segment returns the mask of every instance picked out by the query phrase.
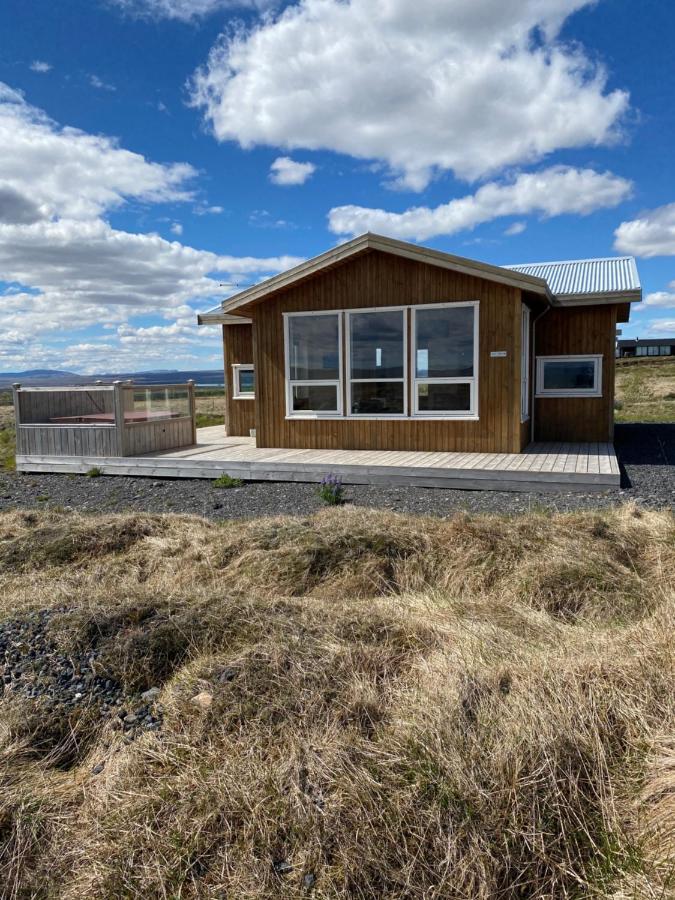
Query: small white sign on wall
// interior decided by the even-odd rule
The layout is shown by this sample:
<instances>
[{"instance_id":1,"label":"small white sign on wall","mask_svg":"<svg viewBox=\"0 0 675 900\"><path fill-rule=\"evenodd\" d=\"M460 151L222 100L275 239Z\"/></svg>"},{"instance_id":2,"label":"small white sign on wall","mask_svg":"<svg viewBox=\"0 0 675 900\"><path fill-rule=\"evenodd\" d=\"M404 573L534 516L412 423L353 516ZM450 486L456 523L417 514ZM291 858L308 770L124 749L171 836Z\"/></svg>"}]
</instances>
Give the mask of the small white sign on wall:
<instances>
[{"instance_id":1,"label":"small white sign on wall","mask_svg":"<svg viewBox=\"0 0 675 900\"><path fill-rule=\"evenodd\" d=\"M507 356L507 351L503 350L501 351L492 351L489 355L493 358L503 358Z\"/></svg>"}]
</instances>

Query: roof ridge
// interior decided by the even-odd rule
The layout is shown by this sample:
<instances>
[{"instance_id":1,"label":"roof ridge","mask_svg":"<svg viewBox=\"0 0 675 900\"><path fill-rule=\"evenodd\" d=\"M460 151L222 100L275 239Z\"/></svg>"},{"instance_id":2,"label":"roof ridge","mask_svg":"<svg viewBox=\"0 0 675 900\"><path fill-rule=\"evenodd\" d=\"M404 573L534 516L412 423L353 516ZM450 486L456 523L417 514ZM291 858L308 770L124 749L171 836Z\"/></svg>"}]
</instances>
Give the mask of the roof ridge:
<instances>
[{"instance_id":1,"label":"roof ridge","mask_svg":"<svg viewBox=\"0 0 675 900\"><path fill-rule=\"evenodd\" d=\"M614 256L598 257L582 258L567 260L558 260L535 262L504 265L503 268L514 269L514 268L540 266L552 266L567 265L581 263L625 261L635 261L635 257L631 255L623 255L621 256Z\"/></svg>"}]
</instances>

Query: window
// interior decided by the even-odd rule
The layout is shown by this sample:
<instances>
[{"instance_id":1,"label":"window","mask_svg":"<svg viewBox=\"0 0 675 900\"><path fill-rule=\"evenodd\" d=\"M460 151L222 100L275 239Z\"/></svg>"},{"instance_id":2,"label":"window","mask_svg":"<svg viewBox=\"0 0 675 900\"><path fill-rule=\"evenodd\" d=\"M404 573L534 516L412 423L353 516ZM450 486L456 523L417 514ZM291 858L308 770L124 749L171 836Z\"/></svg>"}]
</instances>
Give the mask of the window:
<instances>
[{"instance_id":1,"label":"window","mask_svg":"<svg viewBox=\"0 0 675 900\"><path fill-rule=\"evenodd\" d=\"M286 314L285 320L286 374L287 396L287 415L300 417L337 416L342 414L341 376L342 372L342 313Z\"/></svg>"},{"instance_id":2,"label":"window","mask_svg":"<svg viewBox=\"0 0 675 900\"><path fill-rule=\"evenodd\" d=\"M284 314L286 385L286 415L290 418L333 418L340 417L393 419L407 417L477 419L478 339L478 301L456 303ZM413 336L409 343L409 328Z\"/></svg>"},{"instance_id":3,"label":"window","mask_svg":"<svg viewBox=\"0 0 675 900\"><path fill-rule=\"evenodd\" d=\"M477 416L478 303L473 302L412 307L413 327L414 374L413 393L414 415L469 418Z\"/></svg>"},{"instance_id":4,"label":"window","mask_svg":"<svg viewBox=\"0 0 675 900\"><path fill-rule=\"evenodd\" d=\"M537 358L537 397L602 397L602 355L586 355L584 356L554 356Z\"/></svg>"},{"instance_id":5,"label":"window","mask_svg":"<svg viewBox=\"0 0 675 900\"><path fill-rule=\"evenodd\" d=\"M350 312L346 313L348 330L348 377L349 395L348 404L349 414L353 416L405 416L407 409L405 366L406 352L406 317L404 309L387 309Z\"/></svg>"},{"instance_id":6,"label":"window","mask_svg":"<svg viewBox=\"0 0 675 900\"><path fill-rule=\"evenodd\" d=\"M521 422L527 421L530 416L529 408L530 378L530 310L526 305L522 305L522 309L521 330L522 328L521 341Z\"/></svg>"},{"instance_id":7,"label":"window","mask_svg":"<svg viewBox=\"0 0 675 900\"><path fill-rule=\"evenodd\" d=\"M251 364L235 364L232 366L233 372L233 399L255 399L255 377L254 366Z\"/></svg>"}]
</instances>

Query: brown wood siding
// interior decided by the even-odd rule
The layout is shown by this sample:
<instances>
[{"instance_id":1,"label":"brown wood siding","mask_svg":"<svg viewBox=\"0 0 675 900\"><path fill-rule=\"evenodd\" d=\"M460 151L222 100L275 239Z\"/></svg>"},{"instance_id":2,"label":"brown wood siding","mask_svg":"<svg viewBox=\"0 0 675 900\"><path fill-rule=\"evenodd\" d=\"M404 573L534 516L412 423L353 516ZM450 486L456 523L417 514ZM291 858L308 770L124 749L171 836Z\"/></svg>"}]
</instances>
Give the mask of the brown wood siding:
<instances>
[{"instance_id":1,"label":"brown wood siding","mask_svg":"<svg viewBox=\"0 0 675 900\"><path fill-rule=\"evenodd\" d=\"M539 398L535 400L535 439L539 441L578 441L605 442L613 440L614 413L615 342L617 306L600 306L589 308L553 309L539 320L536 326L536 356L590 354L603 354L602 398Z\"/></svg>"},{"instance_id":2,"label":"brown wood siding","mask_svg":"<svg viewBox=\"0 0 675 900\"><path fill-rule=\"evenodd\" d=\"M519 452L522 444L520 417L520 342L521 290L439 268L431 265L373 251L241 310L254 318L254 342L257 385L256 414L257 443L259 447L436 451ZM286 420L283 312L361 308L479 300L479 421L325 419L321 420ZM491 358L490 352L506 349L507 357Z\"/></svg>"},{"instance_id":3,"label":"brown wood siding","mask_svg":"<svg viewBox=\"0 0 675 900\"><path fill-rule=\"evenodd\" d=\"M224 376L225 386L225 431L228 436L249 436L250 430L255 427L255 412L256 400L234 398L234 384L232 364L253 364L254 360L253 348L252 325L248 324L237 324L235 325L223 325Z\"/></svg>"}]
</instances>

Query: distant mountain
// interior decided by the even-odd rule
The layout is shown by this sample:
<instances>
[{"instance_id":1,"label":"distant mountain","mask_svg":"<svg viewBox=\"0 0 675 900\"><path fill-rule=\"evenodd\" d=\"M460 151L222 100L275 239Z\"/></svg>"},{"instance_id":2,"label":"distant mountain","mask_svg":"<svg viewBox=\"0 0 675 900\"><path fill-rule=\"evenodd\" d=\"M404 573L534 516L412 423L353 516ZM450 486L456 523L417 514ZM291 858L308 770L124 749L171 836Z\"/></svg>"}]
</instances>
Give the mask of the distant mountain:
<instances>
[{"instance_id":1,"label":"distant mountain","mask_svg":"<svg viewBox=\"0 0 675 900\"><path fill-rule=\"evenodd\" d=\"M42 369L29 370L21 372L0 372L0 389L5 389L18 382L25 386L59 386L89 384L99 381L106 382L132 380L139 384L180 383L193 379L197 385L222 386L224 381L223 368L214 370L158 370L139 372L107 373L87 375L58 370Z\"/></svg>"},{"instance_id":2,"label":"distant mountain","mask_svg":"<svg viewBox=\"0 0 675 900\"><path fill-rule=\"evenodd\" d=\"M69 371L45 369L33 369L20 372L0 372L0 380L13 379L17 381L23 378L34 378L38 377L43 378L60 377L81 377Z\"/></svg>"}]
</instances>

